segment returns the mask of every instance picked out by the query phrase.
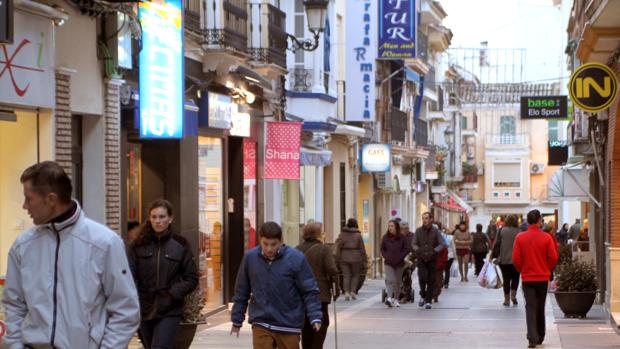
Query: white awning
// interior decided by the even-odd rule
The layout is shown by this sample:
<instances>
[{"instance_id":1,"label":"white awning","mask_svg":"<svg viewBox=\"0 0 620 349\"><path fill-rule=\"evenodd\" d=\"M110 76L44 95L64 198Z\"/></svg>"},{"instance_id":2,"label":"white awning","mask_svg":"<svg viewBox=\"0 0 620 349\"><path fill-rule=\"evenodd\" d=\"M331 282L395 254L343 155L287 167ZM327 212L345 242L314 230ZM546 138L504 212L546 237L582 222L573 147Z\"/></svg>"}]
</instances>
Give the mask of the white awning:
<instances>
[{"instance_id":1,"label":"white awning","mask_svg":"<svg viewBox=\"0 0 620 349\"><path fill-rule=\"evenodd\" d=\"M551 199L569 201L590 201L589 175L589 171L582 166L569 168L565 166L559 169L550 177L548 185L548 198Z\"/></svg>"},{"instance_id":2,"label":"white awning","mask_svg":"<svg viewBox=\"0 0 620 349\"><path fill-rule=\"evenodd\" d=\"M349 125L338 124L334 132L332 133L336 134L352 136L360 137L364 137L366 133L365 129L363 128L358 127Z\"/></svg>"},{"instance_id":3,"label":"white awning","mask_svg":"<svg viewBox=\"0 0 620 349\"><path fill-rule=\"evenodd\" d=\"M466 201L461 198L455 193L451 191L448 190L447 194L455 200L459 205L465 209L466 213L470 213L474 211L474 210L471 206L466 203Z\"/></svg>"}]
</instances>

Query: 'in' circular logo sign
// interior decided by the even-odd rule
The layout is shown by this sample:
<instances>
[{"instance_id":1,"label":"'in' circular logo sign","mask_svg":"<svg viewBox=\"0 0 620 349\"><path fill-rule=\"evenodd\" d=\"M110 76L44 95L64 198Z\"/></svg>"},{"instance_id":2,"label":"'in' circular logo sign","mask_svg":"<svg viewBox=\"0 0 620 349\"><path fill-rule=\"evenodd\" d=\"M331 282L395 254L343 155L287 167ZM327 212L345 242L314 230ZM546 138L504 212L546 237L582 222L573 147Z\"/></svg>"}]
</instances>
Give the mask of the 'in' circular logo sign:
<instances>
[{"instance_id":1,"label":"'in' circular logo sign","mask_svg":"<svg viewBox=\"0 0 620 349\"><path fill-rule=\"evenodd\" d=\"M589 63L579 67L572 75L569 84L569 91L572 100L580 109L591 112L597 112L608 108L615 98L618 91L618 85L616 77L614 73L608 66L598 63Z\"/></svg>"}]
</instances>

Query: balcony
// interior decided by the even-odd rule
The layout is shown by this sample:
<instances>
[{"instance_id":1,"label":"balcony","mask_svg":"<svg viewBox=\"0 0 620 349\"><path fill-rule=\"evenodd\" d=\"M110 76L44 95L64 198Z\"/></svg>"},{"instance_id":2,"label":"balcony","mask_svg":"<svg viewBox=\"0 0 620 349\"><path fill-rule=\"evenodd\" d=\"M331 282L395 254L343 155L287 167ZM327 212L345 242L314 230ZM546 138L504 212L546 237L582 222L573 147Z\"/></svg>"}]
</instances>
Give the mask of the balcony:
<instances>
[{"instance_id":1,"label":"balcony","mask_svg":"<svg viewBox=\"0 0 620 349\"><path fill-rule=\"evenodd\" d=\"M287 79L290 83L289 88L291 91L298 92L312 92L314 72L313 69L299 68L294 68L289 71L289 75Z\"/></svg>"},{"instance_id":2,"label":"balcony","mask_svg":"<svg viewBox=\"0 0 620 349\"><path fill-rule=\"evenodd\" d=\"M447 15L445 11L442 7L439 1L423 1L421 5L420 22L420 26L425 26L433 24L440 24Z\"/></svg>"},{"instance_id":3,"label":"balcony","mask_svg":"<svg viewBox=\"0 0 620 349\"><path fill-rule=\"evenodd\" d=\"M487 148L522 148L529 147L530 142L529 135L530 134L523 133L519 134L487 134L485 138L485 144Z\"/></svg>"},{"instance_id":4,"label":"balcony","mask_svg":"<svg viewBox=\"0 0 620 349\"><path fill-rule=\"evenodd\" d=\"M204 26L202 30L203 38L202 46L205 51L203 62L205 70L213 70L228 71L229 67L235 65L248 58L248 13L245 0L203 0L203 20Z\"/></svg>"},{"instance_id":5,"label":"balcony","mask_svg":"<svg viewBox=\"0 0 620 349\"><path fill-rule=\"evenodd\" d=\"M186 30L198 35L202 34L202 30L200 20L200 12L201 14L200 5L200 0L184 0L184 13L185 11L184 20L184 26Z\"/></svg>"},{"instance_id":6,"label":"balcony","mask_svg":"<svg viewBox=\"0 0 620 349\"><path fill-rule=\"evenodd\" d=\"M249 3L251 23L250 26L250 40L248 52L254 65L265 68L271 65L275 65L273 73L278 74L284 73L286 66L286 58L287 40L285 26L286 14L278 8L270 4L258 3Z\"/></svg>"},{"instance_id":7,"label":"balcony","mask_svg":"<svg viewBox=\"0 0 620 349\"><path fill-rule=\"evenodd\" d=\"M424 63L428 63L428 37L420 30L418 30L417 43L416 54Z\"/></svg>"}]
</instances>

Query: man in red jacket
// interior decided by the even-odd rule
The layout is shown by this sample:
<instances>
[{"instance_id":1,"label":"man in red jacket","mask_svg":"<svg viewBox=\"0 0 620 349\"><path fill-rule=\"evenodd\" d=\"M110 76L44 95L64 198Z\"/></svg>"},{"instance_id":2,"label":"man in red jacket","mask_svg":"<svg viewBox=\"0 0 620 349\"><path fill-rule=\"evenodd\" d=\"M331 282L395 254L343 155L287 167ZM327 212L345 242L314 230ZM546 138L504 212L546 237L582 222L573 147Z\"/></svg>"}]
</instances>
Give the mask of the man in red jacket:
<instances>
[{"instance_id":1,"label":"man in red jacket","mask_svg":"<svg viewBox=\"0 0 620 349\"><path fill-rule=\"evenodd\" d=\"M545 334L545 304L550 273L557 263L558 255L554 242L550 235L545 233L540 229L541 215L538 210L531 210L527 216L528 229L517 235L514 243L513 256L513 264L520 273L523 283L523 289L526 305L527 338L529 342L528 348L533 348L543 343Z\"/></svg>"}]
</instances>

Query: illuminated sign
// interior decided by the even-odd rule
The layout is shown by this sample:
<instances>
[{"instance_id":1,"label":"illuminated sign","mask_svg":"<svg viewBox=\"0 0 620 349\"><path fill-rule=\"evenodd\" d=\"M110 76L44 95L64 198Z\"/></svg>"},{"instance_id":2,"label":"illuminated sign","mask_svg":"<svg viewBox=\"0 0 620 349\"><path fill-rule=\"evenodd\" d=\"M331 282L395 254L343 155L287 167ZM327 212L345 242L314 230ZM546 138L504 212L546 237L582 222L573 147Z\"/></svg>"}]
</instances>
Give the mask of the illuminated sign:
<instances>
[{"instance_id":1,"label":"illuminated sign","mask_svg":"<svg viewBox=\"0 0 620 349\"><path fill-rule=\"evenodd\" d=\"M522 96L520 100L521 119L565 119L568 117L567 96Z\"/></svg>"},{"instance_id":2,"label":"illuminated sign","mask_svg":"<svg viewBox=\"0 0 620 349\"><path fill-rule=\"evenodd\" d=\"M251 121L250 114L246 113L238 112L238 105L234 104L232 116L232 126L230 130L230 135L234 136L243 137L250 137Z\"/></svg>"},{"instance_id":3,"label":"illuminated sign","mask_svg":"<svg viewBox=\"0 0 620 349\"><path fill-rule=\"evenodd\" d=\"M416 21L415 0L380 0L379 9L380 11L379 26L378 58L383 59L400 59L415 58L415 49Z\"/></svg>"},{"instance_id":4,"label":"illuminated sign","mask_svg":"<svg viewBox=\"0 0 620 349\"><path fill-rule=\"evenodd\" d=\"M361 158L362 164L362 172L389 172L391 169L391 149L389 145L385 144L364 144L362 147L362 154Z\"/></svg>"},{"instance_id":5,"label":"illuminated sign","mask_svg":"<svg viewBox=\"0 0 620 349\"><path fill-rule=\"evenodd\" d=\"M222 129L230 129L232 125L233 106L232 97L210 92L208 94L208 127Z\"/></svg>"},{"instance_id":6,"label":"illuminated sign","mask_svg":"<svg viewBox=\"0 0 620 349\"><path fill-rule=\"evenodd\" d=\"M183 102L184 81L183 62L184 58L183 47L183 33L182 0L162 0L157 2L139 2L139 18L142 29L142 47L139 58L140 101L140 138L183 138Z\"/></svg>"}]
</instances>

